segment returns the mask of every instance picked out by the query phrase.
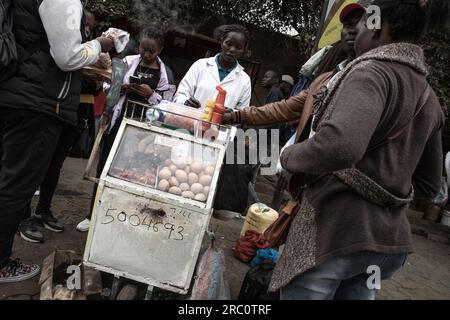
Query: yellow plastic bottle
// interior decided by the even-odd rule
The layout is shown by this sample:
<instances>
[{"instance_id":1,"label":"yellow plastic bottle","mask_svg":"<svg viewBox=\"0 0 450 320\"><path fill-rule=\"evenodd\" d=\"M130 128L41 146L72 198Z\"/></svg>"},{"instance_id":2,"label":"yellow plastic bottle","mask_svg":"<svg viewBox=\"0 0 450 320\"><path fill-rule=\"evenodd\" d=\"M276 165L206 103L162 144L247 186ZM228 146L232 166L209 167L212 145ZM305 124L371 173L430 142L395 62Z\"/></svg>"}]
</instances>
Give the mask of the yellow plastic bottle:
<instances>
[{"instance_id":1,"label":"yellow plastic bottle","mask_svg":"<svg viewBox=\"0 0 450 320\"><path fill-rule=\"evenodd\" d=\"M203 123L202 126L204 130L208 129L210 126L210 124L206 122L210 122L214 111L214 107L215 101L210 99L209 101L208 99L203 113L201 117L201 121L207 121Z\"/></svg>"},{"instance_id":2,"label":"yellow plastic bottle","mask_svg":"<svg viewBox=\"0 0 450 320\"><path fill-rule=\"evenodd\" d=\"M241 230L240 237L244 236L247 230L253 230L258 232L262 234L279 216L278 212L277 212L266 205L262 203L254 203L248 210L245 221Z\"/></svg>"},{"instance_id":3,"label":"yellow plastic bottle","mask_svg":"<svg viewBox=\"0 0 450 320\"><path fill-rule=\"evenodd\" d=\"M206 106L204 110L203 116L205 121L210 121L212 117L212 114L214 110L214 107L215 101L211 99L210 98L207 102Z\"/></svg>"}]
</instances>

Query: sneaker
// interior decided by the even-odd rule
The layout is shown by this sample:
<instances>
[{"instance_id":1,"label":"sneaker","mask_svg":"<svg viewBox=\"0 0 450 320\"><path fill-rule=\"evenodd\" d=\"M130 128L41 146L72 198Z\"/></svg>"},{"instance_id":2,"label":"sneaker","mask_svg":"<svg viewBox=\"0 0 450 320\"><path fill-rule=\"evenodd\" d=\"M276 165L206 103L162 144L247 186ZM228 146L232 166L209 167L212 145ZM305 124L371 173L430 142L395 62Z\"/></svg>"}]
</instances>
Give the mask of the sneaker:
<instances>
[{"instance_id":1,"label":"sneaker","mask_svg":"<svg viewBox=\"0 0 450 320\"><path fill-rule=\"evenodd\" d=\"M81 232L87 232L89 230L90 224L90 220L87 218L86 218L77 225L76 229Z\"/></svg>"},{"instance_id":2,"label":"sneaker","mask_svg":"<svg viewBox=\"0 0 450 320\"><path fill-rule=\"evenodd\" d=\"M41 232L37 229L37 225L35 220L32 216L32 218L29 218L22 221L19 227L19 232L21 237L26 241L34 243L40 243L44 242L44 238Z\"/></svg>"},{"instance_id":3,"label":"sneaker","mask_svg":"<svg viewBox=\"0 0 450 320\"><path fill-rule=\"evenodd\" d=\"M50 210L49 211L40 213L35 213L34 215L37 222L42 225L47 229L53 232L55 232L60 233L64 231L64 226L55 218Z\"/></svg>"},{"instance_id":4,"label":"sneaker","mask_svg":"<svg viewBox=\"0 0 450 320\"><path fill-rule=\"evenodd\" d=\"M7 283L18 282L30 279L39 274L40 270L40 266L33 264L29 264L29 265L21 263L19 259L14 260L10 260L6 266L0 269L0 283Z\"/></svg>"}]
</instances>

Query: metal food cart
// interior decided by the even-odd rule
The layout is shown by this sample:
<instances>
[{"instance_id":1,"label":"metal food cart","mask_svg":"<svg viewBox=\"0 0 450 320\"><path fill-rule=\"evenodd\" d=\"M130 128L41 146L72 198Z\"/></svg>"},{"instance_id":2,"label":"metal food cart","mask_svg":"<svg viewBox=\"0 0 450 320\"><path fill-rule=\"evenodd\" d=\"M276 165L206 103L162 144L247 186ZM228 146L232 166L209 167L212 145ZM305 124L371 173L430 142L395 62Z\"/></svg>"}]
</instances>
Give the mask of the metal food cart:
<instances>
[{"instance_id":1,"label":"metal food cart","mask_svg":"<svg viewBox=\"0 0 450 320\"><path fill-rule=\"evenodd\" d=\"M84 265L114 275L116 279L120 277L147 284L151 293L153 286L179 294L186 294L189 289L204 236L210 220L217 182L228 143L233 137L233 131L230 127L211 124L199 120L202 111L168 102L163 102L156 106L150 106L131 101L127 104L127 110L100 179L84 256Z\"/></svg>"}]
</instances>

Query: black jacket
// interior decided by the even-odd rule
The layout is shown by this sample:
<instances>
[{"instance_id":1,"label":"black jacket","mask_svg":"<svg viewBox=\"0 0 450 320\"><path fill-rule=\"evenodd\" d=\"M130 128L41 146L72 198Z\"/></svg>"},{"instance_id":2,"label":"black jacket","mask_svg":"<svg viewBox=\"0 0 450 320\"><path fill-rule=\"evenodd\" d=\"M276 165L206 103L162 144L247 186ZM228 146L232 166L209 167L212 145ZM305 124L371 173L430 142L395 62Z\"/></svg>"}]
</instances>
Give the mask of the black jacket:
<instances>
[{"instance_id":1,"label":"black jacket","mask_svg":"<svg viewBox=\"0 0 450 320\"><path fill-rule=\"evenodd\" d=\"M33 0L15 0L13 9L14 31L19 58L18 69L14 76L0 83L0 108L15 108L26 109L47 114L58 117L62 121L76 125L77 117L77 111L81 86L81 71L69 72L62 71L56 64L50 53L49 44L46 33L40 18L38 9L41 1Z\"/></svg>"}]
</instances>

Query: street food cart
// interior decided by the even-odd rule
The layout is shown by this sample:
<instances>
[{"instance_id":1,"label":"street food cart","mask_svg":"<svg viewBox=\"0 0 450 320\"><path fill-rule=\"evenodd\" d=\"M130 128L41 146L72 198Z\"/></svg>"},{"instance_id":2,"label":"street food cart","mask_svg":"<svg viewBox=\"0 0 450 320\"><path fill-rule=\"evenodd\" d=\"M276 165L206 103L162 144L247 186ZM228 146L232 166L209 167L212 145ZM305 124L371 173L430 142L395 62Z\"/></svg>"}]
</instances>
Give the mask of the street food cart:
<instances>
[{"instance_id":1,"label":"street food cart","mask_svg":"<svg viewBox=\"0 0 450 320\"><path fill-rule=\"evenodd\" d=\"M149 285L149 292L154 287L180 294L186 294L189 289L201 247L202 241L211 217L216 187L226 149L233 136L231 127L207 123L200 120L202 111L185 106L164 101L155 107L129 101L127 105L127 109L108 159L100 178L88 237L84 255L84 265L110 274Z\"/></svg>"}]
</instances>

